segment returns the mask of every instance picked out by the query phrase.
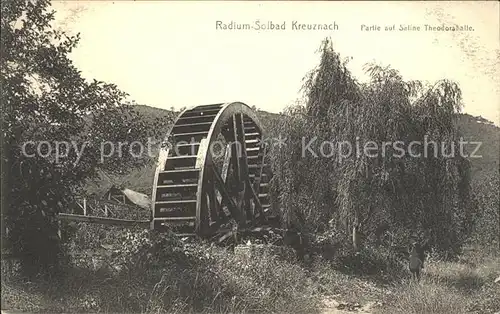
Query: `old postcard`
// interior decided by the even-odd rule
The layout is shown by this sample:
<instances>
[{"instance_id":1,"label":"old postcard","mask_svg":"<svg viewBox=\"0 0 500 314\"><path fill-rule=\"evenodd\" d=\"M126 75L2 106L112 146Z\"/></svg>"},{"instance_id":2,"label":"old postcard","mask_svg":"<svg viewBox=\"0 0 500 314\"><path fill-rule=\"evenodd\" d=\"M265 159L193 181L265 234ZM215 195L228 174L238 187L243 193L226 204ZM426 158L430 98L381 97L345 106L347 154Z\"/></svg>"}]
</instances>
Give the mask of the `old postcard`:
<instances>
[{"instance_id":1,"label":"old postcard","mask_svg":"<svg viewBox=\"0 0 500 314\"><path fill-rule=\"evenodd\" d=\"M500 313L500 164L500 50L499 3L494 1L354 2L293 1L88 1L6 0L1 3L2 169L2 312L239 313Z\"/></svg>"}]
</instances>

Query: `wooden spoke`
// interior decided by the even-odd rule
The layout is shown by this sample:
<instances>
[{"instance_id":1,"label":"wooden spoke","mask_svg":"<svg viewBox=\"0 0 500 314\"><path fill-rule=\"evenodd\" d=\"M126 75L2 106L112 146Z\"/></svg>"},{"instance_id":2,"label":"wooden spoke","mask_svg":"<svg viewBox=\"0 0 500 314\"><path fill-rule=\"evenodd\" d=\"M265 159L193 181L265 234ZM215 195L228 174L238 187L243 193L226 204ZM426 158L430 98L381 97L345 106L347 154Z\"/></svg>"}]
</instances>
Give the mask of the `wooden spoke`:
<instances>
[{"instance_id":1,"label":"wooden spoke","mask_svg":"<svg viewBox=\"0 0 500 314\"><path fill-rule=\"evenodd\" d=\"M240 184L241 180L240 175L241 177L240 158L241 152L241 148L239 143L238 140L240 136L238 134L237 123L237 119L235 114L232 118L233 130L232 136L231 141L232 139L231 148L231 155L234 174L235 180L238 184L237 189L236 187L237 192L242 190L242 185Z\"/></svg>"},{"instance_id":2,"label":"wooden spoke","mask_svg":"<svg viewBox=\"0 0 500 314\"><path fill-rule=\"evenodd\" d=\"M217 169L212 168L212 172L214 175L217 187L222 196L222 201L228 208L231 214L237 222L238 222L243 225L245 224L245 221L242 216L236 205L236 204L228 191L224 182L220 176ZM216 166L211 166L214 167Z\"/></svg>"}]
</instances>

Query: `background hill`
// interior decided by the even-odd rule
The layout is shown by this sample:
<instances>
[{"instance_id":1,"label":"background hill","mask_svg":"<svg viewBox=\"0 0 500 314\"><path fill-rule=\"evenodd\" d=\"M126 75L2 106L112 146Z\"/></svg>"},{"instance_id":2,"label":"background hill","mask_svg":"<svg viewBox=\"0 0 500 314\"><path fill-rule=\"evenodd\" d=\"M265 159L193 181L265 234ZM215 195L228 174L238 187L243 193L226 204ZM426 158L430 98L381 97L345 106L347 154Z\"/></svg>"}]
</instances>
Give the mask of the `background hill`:
<instances>
[{"instance_id":1,"label":"background hill","mask_svg":"<svg viewBox=\"0 0 500 314\"><path fill-rule=\"evenodd\" d=\"M475 117L468 114L460 114L457 119L459 130L463 136L464 140L471 142L481 142L482 144L476 155L481 155L483 158L470 158L472 167L472 179L475 181L485 176L499 171L499 162L500 140L499 142L500 129L491 122L481 117ZM139 169L134 169L127 174L122 176L102 173L96 180L89 182L85 188L85 191L90 194L100 194L106 191L113 185L122 185L133 190L150 195L153 181L157 151L156 149L148 165ZM171 123L165 125L162 131L167 134L172 123L180 112L143 105L135 105L133 109L152 122L156 117L166 117ZM280 114L271 113L261 110L256 110L259 119L268 137L274 135L273 124L280 118ZM469 145L466 149L470 155L474 149L475 145Z\"/></svg>"},{"instance_id":2,"label":"background hill","mask_svg":"<svg viewBox=\"0 0 500 314\"><path fill-rule=\"evenodd\" d=\"M157 147L153 147L152 152L152 156L149 161L145 166L131 170L126 175L117 175L106 173L100 170L98 177L92 180L89 180L84 187L84 193L88 195L98 196L103 194L110 189L113 185L126 187L135 191L150 195L151 191L156 159L158 151ZM152 128L155 121L158 118L164 118L168 122L161 128L160 132L166 135L174 120L180 112L178 111L167 110L143 105L133 105L131 109L141 115L146 122L149 121Z\"/></svg>"},{"instance_id":3,"label":"background hill","mask_svg":"<svg viewBox=\"0 0 500 314\"><path fill-rule=\"evenodd\" d=\"M468 114L460 114L458 120L459 131L463 134L464 140L471 142L477 141L482 143L476 155L481 155L481 158L475 158L471 159L472 167L472 174L474 179L483 172L499 172L500 132L500 128L496 126L491 122L481 117L475 117ZM473 153L470 150L473 150L475 145L469 146L469 153Z\"/></svg>"}]
</instances>

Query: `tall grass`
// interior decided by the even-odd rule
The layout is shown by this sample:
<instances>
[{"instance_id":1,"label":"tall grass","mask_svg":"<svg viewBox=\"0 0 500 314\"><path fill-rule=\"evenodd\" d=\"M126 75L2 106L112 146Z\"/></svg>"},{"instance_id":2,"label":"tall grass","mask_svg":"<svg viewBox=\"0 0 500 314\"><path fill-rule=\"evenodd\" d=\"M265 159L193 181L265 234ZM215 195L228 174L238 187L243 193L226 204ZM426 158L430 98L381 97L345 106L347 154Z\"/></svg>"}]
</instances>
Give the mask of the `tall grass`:
<instances>
[{"instance_id":1,"label":"tall grass","mask_svg":"<svg viewBox=\"0 0 500 314\"><path fill-rule=\"evenodd\" d=\"M481 251L473 251L462 256L460 260L453 262L446 262L433 259L427 260L421 283L410 282L405 262L386 249L380 248L365 248L357 253L337 249L334 256L317 254L308 265L275 253L273 248L264 247L249 254L236 254L232 250L207 243L179 241L176 237L148 231L126 231L115 239L117 246L114 253L103 257L105 262L100 268L95 269L89 256L87 265L80 263L67 269L64 275L52 280L42 279L28 283L17 277L2 276L2 309L35 312L57 312L198 313L316 313L333 309L322 309L325 300L335 300L328 306L360 307L364 304L382 303L369 311L380 313L494 313L500 309L500 286L493 281L500 273L500 259L499 255L483 256Z\"/></svg>"},{"instance_id":2,"label":"tall grass","mask_svg":"<svg viewBox=\"0 0 500 314\"><path fill-rule=\"evenodd\" d=\"M2 277L2 308L30 311L71 312L78 311L95 312L174 313L249 313L262 312L285 313L317 313L319 299L305 269L298 265L276 257L272 254L266 254L249 258L236 254L224 248L202 243L183 243L173 236L157 234L149 231L126 232L115 240L122 243L115 253L105 258L104 266L99 269L93 269L89 256L88 266L72 267L67 270L66 276L54 281L39 281L32 284L27 284L21 280L10 280ZM36 290L38 297L30 298ZM29 306L28 299L35 303Z\"/></svg>"},{"instance_id":3,"label":"tall grass","mask_svg":"<svg viewBox=\"0 0 500 314\"><path fill-rule=\"evenodd\" d=\"M472 254L463 255L459 261L452 262L436 261L429 261L425 267L422 281L418 283L406 280L394 285L389 295L385 299L387 305L376 312L380 313L426 313L435 314L482 313L495 313L500 311L500 285L493 281L500 273L500 257L496 255L484 256L482 252L476 252Z\"/></svg>"}]
</instances>

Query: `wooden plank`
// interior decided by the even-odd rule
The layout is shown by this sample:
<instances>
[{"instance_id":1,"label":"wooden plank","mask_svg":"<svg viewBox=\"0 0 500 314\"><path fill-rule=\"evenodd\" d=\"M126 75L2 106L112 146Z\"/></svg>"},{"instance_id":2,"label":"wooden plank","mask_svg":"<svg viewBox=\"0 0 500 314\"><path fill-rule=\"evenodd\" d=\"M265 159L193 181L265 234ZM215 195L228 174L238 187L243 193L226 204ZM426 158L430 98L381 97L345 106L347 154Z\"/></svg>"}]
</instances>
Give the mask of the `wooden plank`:
<instances>
[{"instance_id":1,"label":"wooden plank","mask_svg":"<svg viewBox=\"0 0 500 314\"><path fill-rule=\"evenodd\" d=\"M223 167L222 170L221 177L225 186L227 183L227 179L229 170L231 166L231 145L229 142L226 146L226 148ZM219 217L222 223L228 222L230 213L226 213L226 212L222 203L222 196L220 192L216 189L216 185L214 180L214 188L219 211Z\"/></svg>"},{"instance_id":2,"label":"wooden plank","mask_svg":"<svg viewBox=\"0 0 500 314\"><path fill-rule=\"evenodd\" d=\"M209 143L208 139L205 138L201 140L196 158L194 169L201 169L203 166L205 155L206 155L209 148Z\"/></svg>"},{"instance_id":3,"label":"wooden plank","mask_svg":"<svg viewBox=\"0 0 500 314\"><path fill-rule=\"evenodd\" d=\"M57 219L64 220L92 223L111 225L130 226L138 226L146 228L150 228L150 220L130 220L113 218L109 218L93 216L87 216L61 213L57 215Z\"/></svg>"},{"instance_id":4,"label":"wooden plank","mask_svg":"<svg viewBox=\"0 0 500 314\"><path fill-rule=\"evenodd\" d=\"M193 117L209 115L212 116L216 116L216 115L220 110L220 108L209 109L203 110L195 110L195 108L193 109L187 110L182 116L182 118Z\"/></svg>"},{"instance_id":5,"label":"wooden plank","mask_svg":"<svg viewBox=\"0 0 500 314\"><path fill-rule=\"evenodd\" d=\"M155 206L157 189L159 174L163 172L164 172L165 164L168 157L169 151L168 149L161 148L160 150L154 177L152 190L151 205L151 212L150 216L151 220L150 225L150 229L154 229L154 224L153 220L155 217Z\"/></svg>"}]
</instances>

